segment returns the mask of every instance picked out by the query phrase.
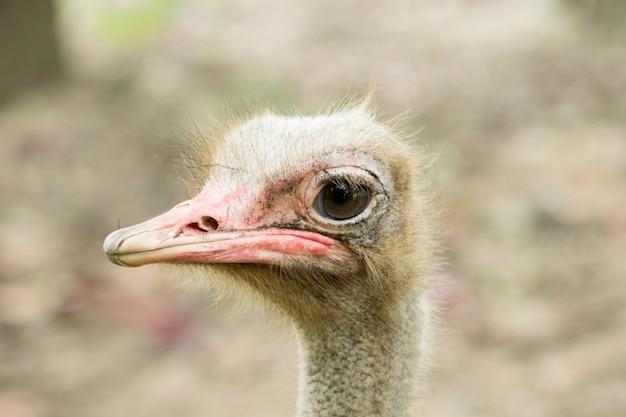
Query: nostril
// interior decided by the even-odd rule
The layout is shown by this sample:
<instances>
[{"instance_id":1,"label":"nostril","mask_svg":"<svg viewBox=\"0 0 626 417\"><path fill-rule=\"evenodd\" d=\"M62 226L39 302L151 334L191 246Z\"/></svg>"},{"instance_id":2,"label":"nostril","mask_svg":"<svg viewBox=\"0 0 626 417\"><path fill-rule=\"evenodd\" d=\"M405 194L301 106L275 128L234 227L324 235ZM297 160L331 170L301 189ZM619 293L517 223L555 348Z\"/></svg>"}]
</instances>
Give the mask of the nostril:
<instances>
[{"instance_id":1,"label":"nostril","mask_svg":"<svg viewBox=\"0 0 626 417\"><path fill-rule=\"evenodd\" d=\"M198 222L188 224L183 228L182 232L186 235L192 236L214 231L218 229L219 225L218 221L214 218L209 216L204 216L198 220Z\"/></svg>"},{"instance_id":2,"label":"nostril","mask_svg":"<svg viewBox=\"0 0 626 417\"><path fill-rule=\"evenodd\" d=\"M198 223L198 226L202 229L206 231L214 231L218 229L219 225L218 221L214 218L209 216L203 216Z\"/></svg>"}]
</instances>

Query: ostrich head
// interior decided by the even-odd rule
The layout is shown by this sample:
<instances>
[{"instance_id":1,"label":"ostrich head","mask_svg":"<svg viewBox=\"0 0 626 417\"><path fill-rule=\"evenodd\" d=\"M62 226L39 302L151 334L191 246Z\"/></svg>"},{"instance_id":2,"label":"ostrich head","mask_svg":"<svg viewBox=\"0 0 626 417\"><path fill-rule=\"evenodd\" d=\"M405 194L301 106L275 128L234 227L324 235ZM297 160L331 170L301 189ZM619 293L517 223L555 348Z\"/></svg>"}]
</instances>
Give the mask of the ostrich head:
<instances>
[{"instance_id":1,"label":"ostrich head","mask_svg":"<svg viewBox=\"0 0 626 417\"><path fill-rule=\"evenodd\" d=\"M365 102L334 113L308 117L284 117L268 113L238 125L220 137L206 138L197 146L195 181L204 184L198 195L177 205L169 211L143 223L114 232L105 240L104 249L111 261L123 266L138 266L150 263L203 264L231 280L245 282L294 317L316 320L320 315L341 314L359 307L359 298L367 304L378 301L391 305L387 299L402 296L410 286L420 285L432 266L433 238L431 211L424 155L408 144L392 128L377 121Z\"/></svg>"},{"instance_id":2,"label":"ostrich head","mask_svg":"<svg viewBox=\"0 0 626 417\"><path fill-rule=\"evenodd\" d=\"M404 415L414 383L413 364L407 368L406 362L423 362L430 320L430 305L423 290L434 261L435 244L432 200L429 190L428 159L421 150L408 144L394 127L378 121L366 102L316 116L285 117L268 113L236 125L221 135L201 138L197 146L196 178L202 184L198 194L163 214L138 225L116 231L108 236L103 247L111 261L122 266L138 266L150 263L174 263L199 265L207 271L208 279L221 280L250 288L291 318L298 331L304 360L300 415L352 415L349 410L360 410L356 415ZM358 394L369 390L375 393L364 399ZM330 397L336 397L334 408L326 406Z\"/></svg>"}]
</instances>

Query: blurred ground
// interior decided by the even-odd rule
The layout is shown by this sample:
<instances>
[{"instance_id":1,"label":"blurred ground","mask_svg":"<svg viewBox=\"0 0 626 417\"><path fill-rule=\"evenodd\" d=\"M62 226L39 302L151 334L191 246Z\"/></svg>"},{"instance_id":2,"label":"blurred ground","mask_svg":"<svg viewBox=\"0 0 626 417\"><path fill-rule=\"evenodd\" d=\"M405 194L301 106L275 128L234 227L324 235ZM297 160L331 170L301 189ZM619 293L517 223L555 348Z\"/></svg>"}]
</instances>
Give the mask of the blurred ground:
<instances>
[{"instance_id":1,"label":"blurred ground","mask_svg":"<svg viewBox=\"0 0 626 417\"><path fill-rule=\"evenodd\" d=\"M107 262L101 250L102 239L119 225L129 225L166 210L185 197L176 173L177 133L180 117L200 109L218 116L226 106L242 109L250 102L270 102L280 109L315 110L350 92L362 92L372 75L378 73L380 101L387 114L406 112L412 125L440 156L440 184L449 215L447 284L436 293L446 307L446 330L440 342L441 362L426 411L429 416L626 416L626 122L626 38L620 1L425 1L231 1L184 0L83 2L58 1L57 30L66 75L64 82L23 90L0 108L0 416L272 416L293 414L297 380L296 349L287 327L255 309L211 305L210 296L185 289L174 271L158 267L122 269Z\"/></svg>"}]
</instances>

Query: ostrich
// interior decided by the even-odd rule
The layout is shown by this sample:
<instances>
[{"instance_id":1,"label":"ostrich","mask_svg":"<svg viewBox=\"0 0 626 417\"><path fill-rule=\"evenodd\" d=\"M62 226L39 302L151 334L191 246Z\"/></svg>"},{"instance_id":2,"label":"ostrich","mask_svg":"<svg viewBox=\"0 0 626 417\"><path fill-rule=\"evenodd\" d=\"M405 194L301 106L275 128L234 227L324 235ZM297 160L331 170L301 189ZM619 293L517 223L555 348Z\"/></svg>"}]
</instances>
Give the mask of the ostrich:
<instances>
[{"instance_id":1,"label":"ostrich","mask_svg":"<svg viewBox=\"0 0 626 417\"><path fill-rule=\"evenodd\" d=\"M151 263L191 264L201 267L209 280L227 284L232 291L252 290L290 320L297 335L301 359L297 414L301 417L327 417L366 416L397 417L410 415L414 398L422 391L425 373L431 360L431 340L433 333L433 305L427 295L428 278L437 260L436 218L429 183L429 158L422 148L410 145L394 125L379 121L369 98L319 115L287 117L267 112L230 127L219 134L201 133L196 145L196 178L199 194L151 220L113 232L107 237L103 247L110 261L121 266L133 267Z\"/></svg>"}]
</instances>

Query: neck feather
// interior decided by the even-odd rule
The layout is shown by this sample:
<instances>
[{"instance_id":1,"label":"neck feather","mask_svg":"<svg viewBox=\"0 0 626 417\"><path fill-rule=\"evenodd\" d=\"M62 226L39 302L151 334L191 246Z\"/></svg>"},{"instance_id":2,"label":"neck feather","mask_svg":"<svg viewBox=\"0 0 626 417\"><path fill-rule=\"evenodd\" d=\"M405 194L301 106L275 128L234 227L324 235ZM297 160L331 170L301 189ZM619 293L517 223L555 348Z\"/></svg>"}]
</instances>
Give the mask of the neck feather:
<instances>
[{"instance_id":1,"label":"neck feather","mask_svg":"<svg viewBox=\"0 0 626 417\"><path fill-rule=\"evenodd\" d=\"M414 397L419 388L419 377L423 370L427 354L424 348L427 344L430 316L425 294L419 292L404 297L393 306L387 306L384 311L367 309L361 315L348 314L344 317L320 320L316 323L304 325L296 323L300 346L301 362L301 375L297 417L342 417L349 416L404 417L409 415Z\"/></svg>"}]
</instances>

